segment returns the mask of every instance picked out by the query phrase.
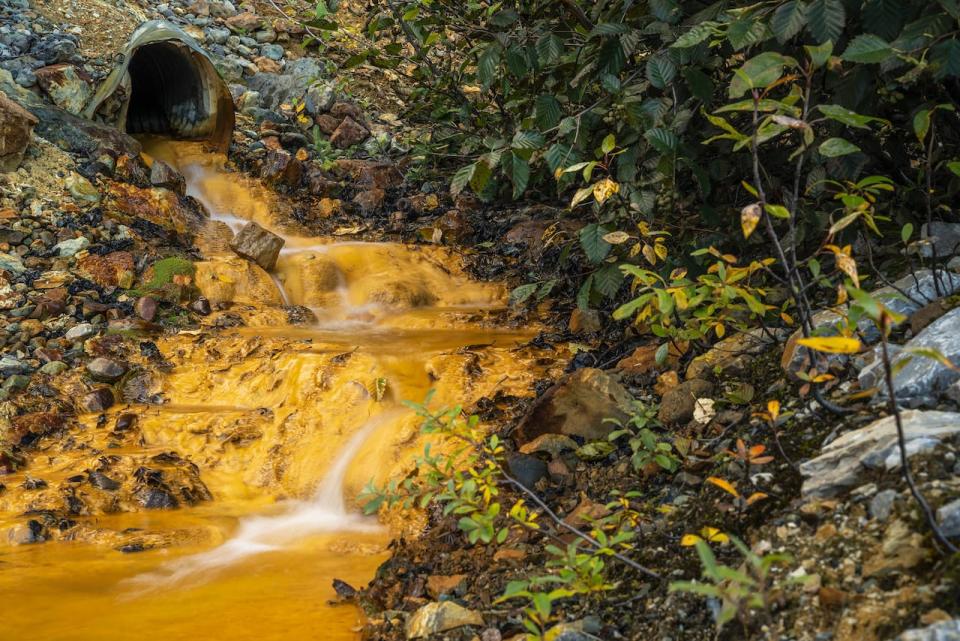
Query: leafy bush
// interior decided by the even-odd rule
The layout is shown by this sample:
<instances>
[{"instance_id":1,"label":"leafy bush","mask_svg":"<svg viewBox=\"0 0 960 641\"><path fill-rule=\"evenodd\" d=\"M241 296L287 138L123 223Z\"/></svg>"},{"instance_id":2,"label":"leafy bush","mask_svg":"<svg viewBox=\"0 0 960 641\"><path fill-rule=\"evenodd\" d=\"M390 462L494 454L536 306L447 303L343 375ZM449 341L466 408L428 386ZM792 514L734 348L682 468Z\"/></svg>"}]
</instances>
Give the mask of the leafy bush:
<instances>
[{"instance_id":1,"label":"leafy bush","mask_svg":"<svg viewBox=\"0 0 960 641\"><path fill-rule=\"evenodd\" d=\"M728 230L741 208L745 234L777 222L784 252L773 257L785 272L800 267L794 252L805 245L818 249L826 231L838 238L835 260L847 263L842 250L861 231L860 220L876 232L949 215L960 184L955 104L960 88L960 10L953 0L917 4L892 0L781 0L769 3L677 0L589 2L577 0L496 3L444 0L372 0L365 31L370 43L345 62L389 68L409 76L408 118L430 124L431 133L417 152L432 162L467 157L468 164L451 168L453 193L471 189L485 199L537 198L568 205L569 215L585 223L575 242L589 268L576 301L582 307L599 305L619 294L625 281L618 265L656 267L672 303L650 281L641 283L654 296L632 309L641 313L647 306L666 318L684 295L695 300L699 286L728 297L693 322L675 321L670 331L703 335L745 322L777 311L716 283L700 282L718 264L692 250L735 242ZM645 243L650 249L636 253L617 235L654 221L689 249L667 257L665 241ZM557 284L548 278L516 291L515 300L544 295ZM879 208L865 192L868 187L895 189L896 198ZM336 30L335 16L325 4L313 27ZM680 267L687 270L689 283L666 277ZM764 243L751 238L752 253L763 253ZM772 269L747 258L751 271ZM819 259L802 261L813 270Z\"/></svg>"}]
</instances>

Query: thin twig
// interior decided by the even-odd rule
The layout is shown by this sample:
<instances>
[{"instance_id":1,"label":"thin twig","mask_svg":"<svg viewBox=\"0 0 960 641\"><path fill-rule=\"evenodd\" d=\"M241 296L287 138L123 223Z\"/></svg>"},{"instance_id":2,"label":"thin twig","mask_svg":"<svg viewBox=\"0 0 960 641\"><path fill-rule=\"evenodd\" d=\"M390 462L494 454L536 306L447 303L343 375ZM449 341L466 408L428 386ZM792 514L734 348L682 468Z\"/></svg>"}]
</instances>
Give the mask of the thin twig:
<instances>
[{"instance_id":1,"label":"thin twig","mask_svg":"<svg viewBox=\"0 0 960 641\"><path fill-rule=\"evenodd\" d=\"M897 405L895 388L893 380L892 365L888 354L887 323L887 318L885 314L881 319L880 326L883 363L887 389L889 397L889 410L894 417L897 430L899 453L903 476L906 481L913 496L923 513L936 541L952 554L960 551L946 536L941 529L932 510L922 494L915 484L909 464L905 434L899 409Z\"/></svg>"}]
</instances>

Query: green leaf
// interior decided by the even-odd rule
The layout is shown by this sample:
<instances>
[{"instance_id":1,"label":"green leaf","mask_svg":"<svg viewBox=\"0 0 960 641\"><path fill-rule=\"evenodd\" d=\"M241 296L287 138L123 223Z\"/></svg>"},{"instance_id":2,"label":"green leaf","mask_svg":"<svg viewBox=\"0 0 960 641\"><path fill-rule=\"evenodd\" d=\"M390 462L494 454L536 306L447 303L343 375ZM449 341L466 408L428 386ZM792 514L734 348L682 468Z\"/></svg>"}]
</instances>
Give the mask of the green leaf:
<instances>
[{"instance_id":1,"label":"green leaf","mask_svg":"<svg viewBox=\"0 0 960 641\"><path fill-rule=\"evenodd\" d=\"M588 259L593 263L598 264L606 258L612 246L604 240L603 236L613 230L595 223L586 225L582 228L579 234L580 243Z\"/></svg>"},{"instance_id":2,"label":"green leaf","mask_svg":"<svg viewBox=\"0 0 960 641\"><path fill-rule=\"evenodd\" d=\"M764 88L776 82L782 75L785 67L794 63L793 59L774 52L764 52L745 62L743 66L736 70L729 89L729 98L734 99L739 98L749 91L756 88Z\"/></svg>"},{"instance_id":3,"label":"green leaf","mask_svg":"<svg viewBox=\"0 0 960 641\"><path fill-rule=\"evenodd\" d=\"M960 161L951 161L947 163L947 167L951 172L960 177Z\"/></svg>"},{"instance_id":4,"label":"green leaf","mask_svg":"<svg viewBox=\"0 0 960 641\"><path fill-rule=\"evenodd\" d=\"M450 192L455 196L460 194L470 182L477 164L473 163L463 167L456 172L451 182Z\"/></svg>"},{"instance_id":5,"label":"green leaf","mask_svg":"<svg viewBox=\"0 0 960 641\"><path fill-rule=\"evenodd\" d=\"M658 20L671 24L677 23L682 15L679 7L675 0L648 0L650 11Z\"/></svg>"},{"instance_id":6,"label":"green leaf","mask_svg":"<svg viewBox=\"0 0 960 641\"><path fill-rule=\"evenodd\" d=\"M785 43L795 37L802 29L805 25L807 20L806 15L807 8L804 2L797 0L790 0L777 8L774 12L770 22L771 29L780 43Z\"/></svg>"},{"instance_id":7,"label":"green leaf","mask_svg":"<svg viewBox=\"0 0 960 641\"><path fill-rule=\"evenodd\" d=\"M846 17L845 10L842 0L813 0L807 12L807 27L817 43L823 43L827 41L838 42L844 28Z\"/></svg>"},{"instance_id":8,"label":"green leaf","mask_svg":"<svg viewBox=\"0 0 960 641\"><path fill-rule=\"evenodd\" d=\"M669 46L680 49L692 47L697 45L710 37L715 31L719 23L711 21L708 21L695 25L685 32L673 43Z\"/></svg>"},{"instance_id":9,"label":"green leaf","mask_svg":"<svg viewBox=\"0 0 960 641\"><path fill-rule=\"evenodd\" d=\"M777 218L786 219L790 219L790 214L788 209L784 206L771 204L767 204L765 208L768 214Z\"/></svg>"},{"instance_id":10,"label":"green leaf","mask_svg":"<svg viewBox=\"0 0 960 641\"><path fill-rule=\"evenodd\" d=\"M833 137L825 141L820 145L819 150L821 155L829 158L838 157L861 151L859 147L842 138Z\"/></svg>"},{"instance_id":11,"label":"green leaf","mask_svg":"<svg viewBox=\"0 0 960 641\"><path fill-rule=\"evenodd\" d=\"M510 177L513 185L513 198L516 199L520 197L526 189L529 182L530 174L530 166L528 161L514 154L511 163L511 173Z\"/></svg>"},{"instance_id":12,"label":"green leaf","mask_svg":"<svg viewBox=\"0 0 960 641\"><path fill-rule=\"evenodd\" d=\"M914 228L913 223L906 223L901 230L901 239L904 244L907 244L912 235Z\"/></svg>"},{"instance_id":13,"label":"green leaf","mask_svg":"<svg viewBox=\"0 0 960 641\"><path fill-rule=\"evenodd\" d=\"M560 121L563 114L561 106L559 102L553 95L547 94L540 94L536 100L536 117L538 127L542 130L550 129L556 126Z\"/></svg>"},{"instance_id":14,"label":"green leaf","mask_svg":"<svg viewBox=\"0 0 960 641\"><path fill-rule=\"evenodd\" d=\"M914 132L918 140L921 144L923 143L929 130L931 123L931 113L929 109L922 109L916 113L913 119L913 126Z\"/></svg>"},{"instance_id":15,"label":"green leaf","mask_svg":"<svg viewBox=\"0 0 960 641\"><path fill-rule=\"evenodd\" d=\"M845 61L859 63L878 63L883 61L890 57L894 52L890 44L878 36L871 34L860 34L850 42L842 56Z\"/></svg>"},{"instance_id":16,"label":"green leaf","mask_svg":"<svg viewBox=\"0 0 960 641\"><path fill-rule=\"evenodd\" d=\"M934 75L938 80L950 77L960 77L960 41L954 38L940 42L931 49L930 58L931 63L934 67Z\"/></svg>"},{"instance_id":17,"label":"green leaf","mask_svg":"<svg viewBox=\"0 0 960 641\"><path fill-rule=\"evenodd\" d=\"M647 59L646 68L646 75L651 85L659 89L664 89L672 82L676 74L676 66L667 56L659 55L654 55Z\"/></svg>"},{"instance_id":18,"label":"green leaf","mask_svg":"<svg viewBox=\"0 0 960 641\"><path fill-rule=\"evenodd\" d=\"M478 60L478 77L484 89L488 89L491 85L494 79L500 60L500 47L498 43L493 43L485 48Z\"/></svg>"},{"instance_id":19,"label":"green leaf","mask_svg":"<svg viewBox=\"0 0 960 641\"><path fill-rule=\"evenodd\" d=\"M734 49L738 51L758 42L762 39L766 32L766 27L764 23L749 17L745 17L734 21L729 25L726 35L728 40Z\"/></svg>"},{"instance_id":20,"label":"green leaf","mask_svg":"<svg viewBox=\"0 0 960 641\"><path fill-rule=\"evenodd\" d=\"M511 145L513 149L535 151L541 148L545 144L544 136L538 132L534 131L518 131L514 136Z\"/></svg>"},{"instance_id":21,"label":"green leaf","mask_svg":"<svg viewBox=\"0 0 960 641\"><path fill-rule=\"evenodd\" d=\"M862 19L865 32L876 34L889 40L895 38L900 32L903 26L905 18L910 8L903 0L866 0L863 5L862 12Z\"/></svg>"},{"instance_id":22,"label":"green leaf","mask_svg":"<svg viewBox=\"0 0 960 641\"><path fill-rule=\"evenodd\" d=\"M833 41L829 41L816 46L808 45L804 45L804 49L809 57L814 68L820 68L826 64L833 52Z\"/></svg>"},{"instance_id":23,"label":"green leaf","mask_svg":"<svg viewBox=\"0 0 960 641\"><path fill-rule=\"evenodd\" d=\"M601 144L601 150L603 154L608 154L614 149L616 144L616 139L613 133L606 135Z\"/></svg>"},{"instance_id":24,"label":"green leaf","mask_svg":"<svg viewBox=\"0 0 960 641\"><path fill-rule=\"evenodd\" d=\"M596 292L607 298L613 298L616 294L623 282L624 276L616 264L607 264L594 273L593 287Z\"/></svg>"},{"instance_id":25,"label":"green leaf","mask_svg":"<svg viewBox=\"0 0 960 641\"><path fill-rule=\"evenodd\" d=\"M482 160L478 160L474 165L474 169L470 178L470 185L472 190L476 193L480 193L486 186L492 175L492 169L487 163Z\"/></svg>"},{"instance_id":26,"label":"green leaf","mask_svg":"<svg viewBox=\"0 0 960 641\"><path fill-rule=\"evenodd\" d=\"M563 42L561 38L552 32L541 37L537 42L535 47L542 65L549 65L559 60L563 53Z\"/></svg>"},{"instance_id":27,"label":"green leaf","mask_svg":"<svg viewBox=\"0 0 960 641\"><path fill-rule=\"evenodd\" d=\"M578 308L584 310L588 309L590 304L590 295L592 291L593 276L591 273L583 283L578 291L576 298L576 303Z\"/></svg>"},{"instance_id":28,"label":"green leaf","mask_svg":"<svg viewBox=\"0 0 960 641\"><path fill-rule=\"evenodd\" d=\"M679 144L679 139L674 133L666 129L660 128L654 128L645 132L644 136L653 147L658 151L665 154L670 153L676 150Z\"/></svg>"},{"instance_id":29,"label":"green leaf","mask_svg":"<svg viewBox=\"0 0 960 641\"><path fill-rule=\"evenodd\" d=\"M885 123L888 121L876 117L859 114L839 105L829 104L817 105L817 109L827 117L848 126L863 129L868 129L867 125L871 122L881 122Z\"/></svg>"},{"instance_id":30,"label":"green leaf","mask_svg":"<svg viewBox=\"0 0 960 641\"><path fill-rule=\"evenodd\" d=\"M511 290L510 299L511 304L517 305L523 303L534 294L538 287L538 283L531 283L527 284L521 285Z\"/></svg>"},{"instance_id":31,"label":"green leaf","mask_svg":"<svg viewBox=\"0 0 960 641\"><path fill-rule=\"evenodd\" d=\"M694 67L686 67L682 72L688 87L693 95L698 99L705 103L710 103L713 94L714 86L709 76L698 69Z\"/></svg>"}]
</instances>

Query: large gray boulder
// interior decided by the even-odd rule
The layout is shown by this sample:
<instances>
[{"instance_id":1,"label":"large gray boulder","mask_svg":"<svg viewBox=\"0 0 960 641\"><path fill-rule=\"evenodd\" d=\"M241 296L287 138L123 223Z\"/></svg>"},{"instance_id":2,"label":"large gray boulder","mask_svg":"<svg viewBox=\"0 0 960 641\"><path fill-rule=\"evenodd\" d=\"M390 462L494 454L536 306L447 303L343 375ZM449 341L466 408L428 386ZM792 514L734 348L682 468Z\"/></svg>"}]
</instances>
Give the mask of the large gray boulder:
<instances>
[{"instance_id":1,"label":"large gray boulder","mask_svg":"<svg viewBox=\"0 0 960 641\"><path fill-rule=\"evenodd\" d=\"M878 470L894 471L900 467L900 458L895 417L889 416L873 422L869 426L846 433L824 447L820 455L799 465L803 479L802 492L803 497L831 497L864 483L864 477L868 472ZM901 413L908 455L912 457L919 453L928 452L944 441L960 436L960 413L933 411L908 410Z\"/></svg>"},{"instance_id":2,"label":"large gray boulder","mask_svg":"<svg viewBox=\"0 0 960 641\"><path fill-rule=\"evenodd\" d=\"M920 270L896 281L890 286L885 286L874 291L870 294L889 309L907 317L932 302L960 290L960 274L943 271ZM797 345L797 340L803 336L799 330L790 337L785 346L780 366L789 374L793 375L810 367L808 350ZM815 335L822 336L836 335L838 326L842 319L841 315L834 311L827 309L814 314L812 320ZM867 343L873 343L879 340L880 334L872 320L864 318L859 321L858 328ZM849 357L833 354L821 354L817 357L826 363L843 362Z\"/></svg>"},{"instance_id":3,"label":"large gray boulder","mask_svg":"<svg viewBox=\"0 0 960 641\"><path fill-rule=\"evenodd\" d=\"M891 358L894 373L893 380L897 398L914 406L925 404L935 404L937 396L960 378L960 372L947 367L935 358L918 354L915 350L925 350L938 353L955 364L960 364L960 308L955 308L928 326L912 339ZM881 396L887 396L887 390L883 381L882 362L879 361L860 372L859 379L862 388L877 387Z\"/></svg>"}]
</instances>

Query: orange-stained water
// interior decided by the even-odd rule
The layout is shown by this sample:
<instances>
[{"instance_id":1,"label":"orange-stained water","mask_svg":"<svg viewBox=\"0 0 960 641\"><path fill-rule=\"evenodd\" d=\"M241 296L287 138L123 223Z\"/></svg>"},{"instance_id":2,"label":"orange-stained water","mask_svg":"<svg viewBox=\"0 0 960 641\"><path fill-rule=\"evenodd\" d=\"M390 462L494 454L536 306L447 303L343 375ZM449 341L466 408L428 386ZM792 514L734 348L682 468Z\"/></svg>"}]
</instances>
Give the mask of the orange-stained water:
<instances>
[{"instance_id":1,"label":"orange-stained water","mask_svg":"<svg viewBox=\"0 0 960 641\"><path fill-rule=\"evenodd\" d=\"M204 153L197 144L147 141L147 153L177 166L188 178L188 191L205 205L213 218L196 240L205 258L197 264L196 286L213 302L225 304L202 328L159 336L155 342L172 367L156 374L149 384L164 404L129 404L110 410L105 423L84 415L69 439L45 441L22 472L3 478L8 490L0 495L0 534L23 523L26 510L53 509L70 483L108 454L117 460L112 473L120 482L156 454L172 452L194 463L213 500L174 510L144 510L132 496L70 485L89 508L69 534L39 545L10 545L0 536L0 631L11 638L36 641L356 639L361 614L352 606L330 605L334 577L361 587L385 557L390 532L418 529L418 515L393 515L389 524L360 516L354 499L365 483L404 476L425 444L416 416L401 401L420 400L432 389L435 405L469 404L499 391L525 396L544 369L538 350L524 346L536 330L503 327L504 288L468 280L456 255L442 248L311 238L287 222L285 205L255 182L223 170L223 159ZM252 219L283 236L287 242L273 274L237 258L229 249L230 233ZM109 429L120 413L136 413L138 438L110 442ZM221 330L212 325L225 311L243 318L243 325ZM26 474L47 481L47 488L29 491L20 487ZM311 310L292 325L289 304ZM144 551L123 554L123 545Z\"/></svg>"}]
</instances>

